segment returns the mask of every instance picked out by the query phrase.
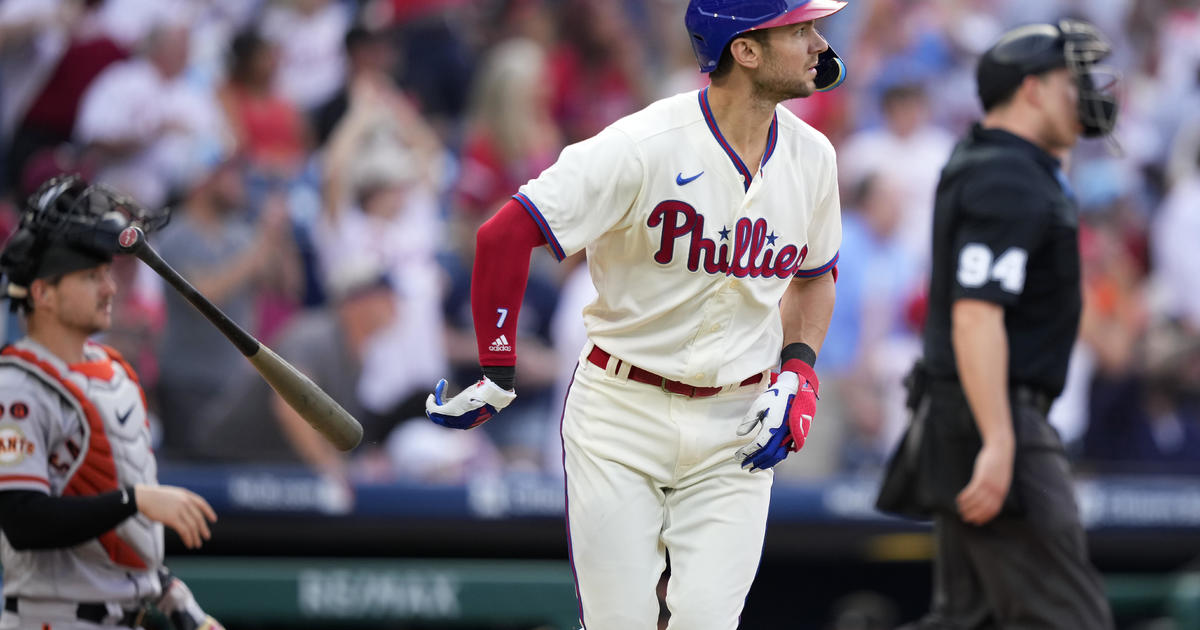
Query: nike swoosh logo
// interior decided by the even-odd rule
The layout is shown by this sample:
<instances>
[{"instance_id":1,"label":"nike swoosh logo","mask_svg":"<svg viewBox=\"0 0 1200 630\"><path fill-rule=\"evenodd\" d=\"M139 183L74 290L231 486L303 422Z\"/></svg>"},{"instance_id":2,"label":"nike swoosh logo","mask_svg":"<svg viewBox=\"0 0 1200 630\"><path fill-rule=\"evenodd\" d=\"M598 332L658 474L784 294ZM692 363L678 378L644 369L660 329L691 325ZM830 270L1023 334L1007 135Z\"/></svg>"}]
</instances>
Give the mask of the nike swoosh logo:
<instances>
[{"instance_id":1,"label":"nike swoosh logo","mask_svg":"<svg viewBox=\"0 0 1200 630\"><path fill-rule=\"evenodd\" d=\"M686 178L683 177L682 172L678 173L676 179L677 185L682 186L687 184L693 181L703 175L704 171L701 172L693 176Z\"/></svg>"},{"instance_id":2,"label":"nike swoosh logo","mask_svg":"<svg viewBox=\"0 0 1200 630\"><path fill-rule=\"evenodd\" d=\"M132 405L127 411L122 414L117 414L117 420L120 425L124 425L134 410Z\"/></svg>"}]
</instances>

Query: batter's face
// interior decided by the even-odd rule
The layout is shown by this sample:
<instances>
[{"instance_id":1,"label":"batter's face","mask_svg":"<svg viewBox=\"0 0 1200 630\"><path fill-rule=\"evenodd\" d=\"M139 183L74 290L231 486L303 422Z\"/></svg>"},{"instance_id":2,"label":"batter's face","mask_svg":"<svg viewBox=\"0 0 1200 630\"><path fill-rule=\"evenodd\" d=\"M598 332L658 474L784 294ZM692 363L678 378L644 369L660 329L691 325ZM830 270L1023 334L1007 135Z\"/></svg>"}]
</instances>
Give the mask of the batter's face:
<instances>
[{"instance_id":1,"label":"batter's face","mask_svg":"<svg viewBox=\"0 0 1200 630\"><path fill-rule=\"evenodd\" d=\"M813 21L767 29L767 43L763 48L763 62L753 79L756 95L776 102L810 96L815 92L816 67L819 55L830 47Z\"/></svg>"},{"instance_id":2,"label":"batter's face","mask_svg":"<svg viewBox=\"0 0 1200 630\"><path fill-rule=\"evenodd\" d=\"M45 284L34 310L55 319L59 327L88 336L106 330L111 326L113 300L116 293L116 286L110 263L65 274L56 284Z\"/></svg>"}]
</instances>

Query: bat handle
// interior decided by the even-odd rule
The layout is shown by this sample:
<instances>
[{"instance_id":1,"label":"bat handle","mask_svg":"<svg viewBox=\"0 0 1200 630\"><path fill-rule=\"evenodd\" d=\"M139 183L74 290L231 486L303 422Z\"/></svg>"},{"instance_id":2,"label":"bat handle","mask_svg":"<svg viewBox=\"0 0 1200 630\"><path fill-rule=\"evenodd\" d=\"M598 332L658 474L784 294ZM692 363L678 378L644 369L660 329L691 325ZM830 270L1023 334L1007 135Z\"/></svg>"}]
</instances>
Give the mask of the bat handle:
<instances>
[{"instance_id":1,"label":"bat handle","mask_svg":"<svg viewBox=\"0 0 1200 630\"><path fill-rule=\"evenodd\" d=\"M122 230L118 237L118 248L121 253L134 254L145 245L146 239L144 232L138 226L128 226Z\"/></svg>"},{"instance_id":2,"label":"bat handle","mask_svg":"<svg viewBox=\"0 0 1200 630\"><path fill-rule=\"evenodd\" d=\"M118 247L121 252L135 255L157 273L199 311L247 357L253 356L259 349L260 343L207 299L172 267L164 261L154 249L147 244L144 232L138 226L131 226L124 229L118 237Z\"/></svg>"}]
</instances>

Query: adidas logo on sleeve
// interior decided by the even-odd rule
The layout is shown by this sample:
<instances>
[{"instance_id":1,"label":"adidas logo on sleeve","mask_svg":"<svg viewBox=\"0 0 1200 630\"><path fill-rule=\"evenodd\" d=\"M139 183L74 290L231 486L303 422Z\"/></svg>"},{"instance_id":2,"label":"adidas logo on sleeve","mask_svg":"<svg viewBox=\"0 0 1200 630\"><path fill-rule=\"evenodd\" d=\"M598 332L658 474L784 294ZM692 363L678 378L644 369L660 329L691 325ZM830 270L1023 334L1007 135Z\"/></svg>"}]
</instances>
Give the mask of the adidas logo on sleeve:
<instances>
[{"instance_id":1,"label":"adidas logo on sleeve","mask_svg":"<svg viewBox=\"0 0 1200 630\"><path fill-rule=\"evenodd\" d=\"M505 335L502 334L493 341L487 350L494 352L507 352L513 350Z\"/></svg>"}]
</instances>

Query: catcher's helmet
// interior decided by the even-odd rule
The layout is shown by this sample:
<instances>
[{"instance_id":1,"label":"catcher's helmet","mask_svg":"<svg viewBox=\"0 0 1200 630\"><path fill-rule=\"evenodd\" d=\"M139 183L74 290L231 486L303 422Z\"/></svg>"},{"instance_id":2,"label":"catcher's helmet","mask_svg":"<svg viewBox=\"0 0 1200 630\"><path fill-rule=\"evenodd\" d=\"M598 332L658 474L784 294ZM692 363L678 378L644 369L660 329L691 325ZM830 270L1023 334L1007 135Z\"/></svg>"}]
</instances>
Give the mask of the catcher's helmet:
<instances>
[{"instance_id":1,"label":"catcher's helmet","mask_svg":"<svg viewBox=\"0 0 1200 630\"><path fill-rule=\"evenodd\" d=\"M799 23L822 18L837 12L847 4L840 0L690 0L685 17L685 23L701 72L708 73L715 69L725 49L736 36L749 31ZM815 83L818 91L827 91L839 85L845 78L845 65L831 48L820 55Z\"/></svg>"},{"instance_id":2,"label":"catcher's helmet","mask_svg":"<svg viewBox=\"0 0 1200 630\"><path fill-rule=\"evenodd\" d=\"M1119 75L1115 70L1096 65L1112 53L1111 45L1093 25L1079 20L1062 20L1056 24L1036 24L1019 27L1008 32L981 57L977 69L978 93L985 112L1011 96L1026 76L1039 74L1059 68L1069 68L1079 87L1078 113L1086 137L1106 136L1114 128L1118 111L1117 101L1112 89Z\"/></svg>"},{"instance_id":3,"label":"catcher's helmet","mask_svg":"<svg viewBox=\"0 0 1200 630\"><path fill-rule=\"evenodd\" d=\"M88 186L79 176L69 175L54 178L46 182L26 202L18 227L0 253L0 274L6 279L5 294L12 299L13 307L27 299L29 286L34 280L89 268L111 261L117 250L117 237L125 227L135 224L149 232L164 226L169 219L169 210L149 212L130 199L101 186Z\"/></svg>"}]
</instances>

